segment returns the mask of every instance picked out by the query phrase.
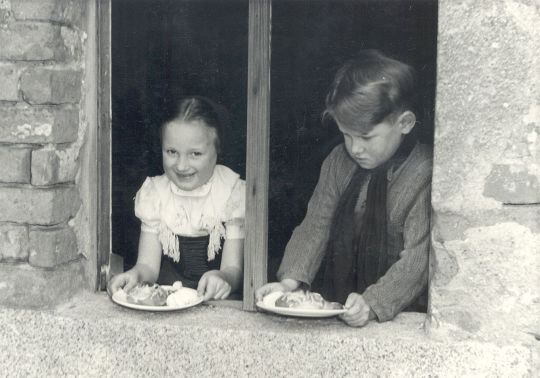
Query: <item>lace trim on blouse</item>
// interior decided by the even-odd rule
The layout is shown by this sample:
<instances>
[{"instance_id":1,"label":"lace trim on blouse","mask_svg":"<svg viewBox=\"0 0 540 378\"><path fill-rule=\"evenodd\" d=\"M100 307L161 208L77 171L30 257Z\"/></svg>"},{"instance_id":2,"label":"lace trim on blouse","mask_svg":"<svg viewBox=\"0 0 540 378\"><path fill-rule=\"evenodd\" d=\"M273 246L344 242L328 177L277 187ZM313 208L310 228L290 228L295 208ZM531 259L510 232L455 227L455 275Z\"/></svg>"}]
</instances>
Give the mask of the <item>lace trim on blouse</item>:
<instances>
[{"instance_id":1,"label":"lace trim on blouse","mask_svg":"<svg viewBox=\"0 0 540 378\"><path fill-rule=\"evenodd\" d=\"M203 221L204 228L209 231L209 241L207 251L208 261L214 260L221 247L221 242L225 237L226 231L224 225L216 218L208 218ZM178 238L179 235L175 234L164 222L160 222L159 238L164 254L172 258L176 262L180 262L180 248Z\"/></svg>"}]
</instances>

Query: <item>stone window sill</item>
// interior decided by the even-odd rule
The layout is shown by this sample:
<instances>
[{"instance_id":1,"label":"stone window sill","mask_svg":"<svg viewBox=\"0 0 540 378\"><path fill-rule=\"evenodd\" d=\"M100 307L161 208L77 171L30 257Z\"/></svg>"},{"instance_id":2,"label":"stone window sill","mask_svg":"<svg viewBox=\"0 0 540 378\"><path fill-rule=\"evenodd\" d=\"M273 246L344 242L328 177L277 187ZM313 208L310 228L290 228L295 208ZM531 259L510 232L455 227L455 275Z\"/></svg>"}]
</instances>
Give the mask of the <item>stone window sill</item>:
<instances>
[{"instance_id":1,"label":"stone window sill","mask_svg":"<svg viewBox=\"0 0 540 378\"><path fill-rule=\"evenodd\" d=\"M325 319L297 319L262 313L242 312L240 301L211 302L182 311L163 313L130 310L114 304L105 293L84 293L55 310L45 311L0 308L0 322L4 331L0 333L1 367L17 376L69 375L84 376L201 376L237 375L268 376L344 376L382 376L422 374L443 375L449 371L464 374L486 367L486 358L497 358L497 363L491 363L490 372L505 373L511 362L521 350L509 350L474 342L442 343L430 339L423 330L425 314L409 313L401 314L392 321L380 324L373 322L360 329L351 328L335 318Z\"/></svg>"}]
</instances>

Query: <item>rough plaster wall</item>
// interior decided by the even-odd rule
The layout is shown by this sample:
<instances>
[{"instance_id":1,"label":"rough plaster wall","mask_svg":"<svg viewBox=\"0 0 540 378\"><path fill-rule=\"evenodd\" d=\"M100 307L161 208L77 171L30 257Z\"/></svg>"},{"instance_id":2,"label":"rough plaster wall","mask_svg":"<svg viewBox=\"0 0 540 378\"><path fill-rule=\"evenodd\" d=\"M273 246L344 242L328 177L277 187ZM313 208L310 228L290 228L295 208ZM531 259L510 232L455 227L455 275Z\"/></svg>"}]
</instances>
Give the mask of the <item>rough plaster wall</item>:
<instances>
[{"instance_id":1,"label":"rough plaster wall","mask_svg":"<svg viewBox=\"0 0 540 378\"><path fill-rule=\"evenodd\" d=\"M539 334L540 304L540 148L540 92L539 88L540 14L538 1L532 0L455 1L442 0L439 4L438 68L434 173L433 178L433 228L432 279L430 288L431 310L428 323L431 335L505 341L509 337L534 341L532 334Z\"/></svg>"},{"instance_id":2,"label":"rough plaster wall","mask_svg":"<svg viewBox=\"0 0 540 378\"><path fill-rule=\"evenodd\" d=\"M66 300L82 288L90 286L83 270L92 259L89 240L89 224L94 223L94 219L86 215L88 207L87 198L88 186L81 178L81 152L89 126L87 104L96 98L89 99L85 62L87 43L86 4L91 3L83 0L0 0L0 99L0 304L37 307L49 307Z\"/></svg>"}]
</instances>

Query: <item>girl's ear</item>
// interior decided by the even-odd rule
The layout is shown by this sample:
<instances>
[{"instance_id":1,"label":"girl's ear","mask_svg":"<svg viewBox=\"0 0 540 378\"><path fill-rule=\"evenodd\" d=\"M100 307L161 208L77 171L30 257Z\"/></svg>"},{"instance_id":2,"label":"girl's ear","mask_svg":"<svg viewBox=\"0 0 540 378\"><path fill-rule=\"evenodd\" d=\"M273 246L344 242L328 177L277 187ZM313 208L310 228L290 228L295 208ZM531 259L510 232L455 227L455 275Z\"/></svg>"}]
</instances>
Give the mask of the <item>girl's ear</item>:
<instances>
[{"instance_id":1,"label":"girl's ear","mask_svg":"<svg viewBox=\"0 0 540 378\"><path fill-rule=\"evenodd\" d=\"M398 126L403 134L409 134L415 125L416 123L416 118L415 114L411 111L407 110L400 115L398 119Z\"/></svg>"}]
</instances>

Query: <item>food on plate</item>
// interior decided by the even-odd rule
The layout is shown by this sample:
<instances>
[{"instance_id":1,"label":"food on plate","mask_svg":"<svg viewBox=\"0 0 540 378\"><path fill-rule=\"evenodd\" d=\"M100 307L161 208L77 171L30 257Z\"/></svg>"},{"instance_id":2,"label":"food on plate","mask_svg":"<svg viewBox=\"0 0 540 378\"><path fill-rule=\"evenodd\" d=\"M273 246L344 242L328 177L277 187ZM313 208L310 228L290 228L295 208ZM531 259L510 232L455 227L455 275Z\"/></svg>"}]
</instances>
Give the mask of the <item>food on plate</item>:
<instances>
[{"instance_id":1,"label":"food on plate","mask_svg":"<svg viewBox=\"0 0 540 378\"><path fill-rule=\"evenodd\" d=\"M159 306L165 306L167 298L169 294L167 290L157 284L149 284L144 282L138 284L126 293L126 299L128 303L136 304L140 305Z\"/></svg>"},{"instance_id":2,"label":"food on plate","mask_svg":"<svg viewBox=\"0 0 540 378\"><path fill-rule=\"evenodd\" d=\"M339 309L343 309L343 307L340 303L327 301L318 293L301 290L296 290L298 291L288 292L283 294L276 299L275 304L276 307L281 307L303 309L314 309L319 310L330 309L334 310Z\"/></svg>"},{"instance_id":3,"label":"food on plate","mask_svg":"<svg viewBox=\"0 0 540 378\"><path fill-rule=\"evenodd\" d=\"M187 306L196 302L200 298L196 290L181 287L169 295L166 300L166 305L171 306L178 307Z\"/></svg>"},{"instance_id":4,"label":"food on plate","mask_svg":"<svg viewBox=\"0 0 540 378\"><path fill-rule=\"evenodd\" d=\"M285 292L279 291L274 291L276 292L272 292L264 296L262 301L263 305L268 306L275 306L275 303L277 299L281 297L284 293Z\"/></svg>"},{"instance_id":5,"label":"food on plate","mask_svg":"<svg viewBox=\"0 0 540 378\"><path fill-rule=\"evenodd\" d=\"M199 297L196 290L183 287L181 281L177 281L171 286L161 286L157 284L152 284L144 282L138 284L126 293L122 289L117 293L117 298L132 304L151 306L162 306L179 307L188 306L192 304L196 304Z\"/></svg>"},{"instance_id":6,"label":"food on plate","mask_svg":"<svg viewBox=\"0 0 540 378\"><path fill-rule=\"evenodd\" d=\"M183 286L181 281L175 281L172 286L172 291L174 291L178 290L183 287Z\"/></svg>"}]
</instances>

